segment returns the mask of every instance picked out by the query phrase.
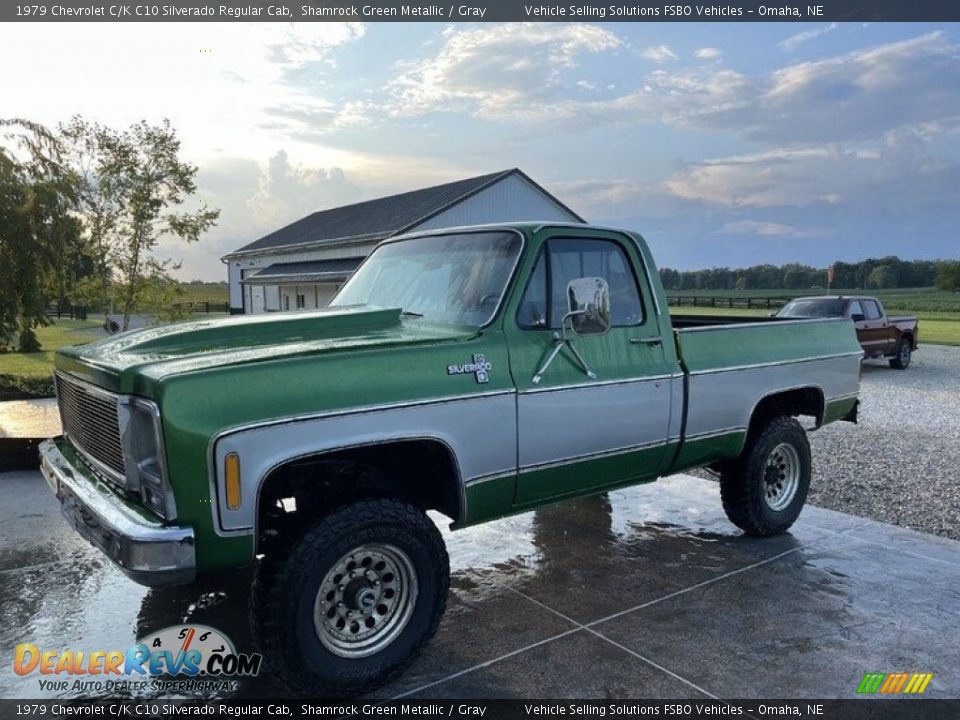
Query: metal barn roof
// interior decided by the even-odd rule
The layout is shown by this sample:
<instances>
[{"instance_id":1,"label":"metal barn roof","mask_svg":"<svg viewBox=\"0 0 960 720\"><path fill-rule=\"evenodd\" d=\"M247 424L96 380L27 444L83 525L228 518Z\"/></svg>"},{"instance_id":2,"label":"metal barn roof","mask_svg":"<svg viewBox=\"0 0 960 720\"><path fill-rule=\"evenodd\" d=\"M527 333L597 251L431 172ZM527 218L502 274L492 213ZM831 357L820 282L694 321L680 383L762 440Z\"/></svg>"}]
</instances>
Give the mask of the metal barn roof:
<instances>
[{"instance_id":1,"label":"metal barn roof","mask_svg":"<svg viewBox=\"0 0 960 720\"><path fill-rule=\"evenodd\" d=\"M292 250L298 246L316 246L348 240L375 241L384 239L411 229L506 177L516 174L522 177L574 218L584 220L517 168L508 170L317 212L303 218L273 232L225 256L225 258L287 248Z\"/></svg>"}]
</instances>

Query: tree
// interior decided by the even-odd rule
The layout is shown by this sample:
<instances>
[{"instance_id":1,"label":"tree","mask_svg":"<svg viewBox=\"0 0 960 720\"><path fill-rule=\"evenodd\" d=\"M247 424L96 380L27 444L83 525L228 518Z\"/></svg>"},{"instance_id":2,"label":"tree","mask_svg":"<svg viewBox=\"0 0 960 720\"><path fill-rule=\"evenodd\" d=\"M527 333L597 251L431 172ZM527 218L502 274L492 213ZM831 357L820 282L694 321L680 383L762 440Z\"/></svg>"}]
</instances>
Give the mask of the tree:
<instances>
[{"instance_id":1,"label":"tree","mask_svg":"<svg viewBox=\"0 0 960 720\"><path fill-rule=\"evenodd\" d=\"M943 261L938 264L935 284L938 289L955 293L960 291L960 261Z\"/></svg>"},{"instance_id":2,"label":"tree","mask_svg":"<svg viewBox=\"0 0 960 720\"><path fill-rule=\"evenodd\" d=\"M4 133L0 145L0 349L8 347L18 336L18 349L22 352L32 352L41 349L33 329L47 324L45 312L51 287L58 286L56 269L62 266L64 253L69 257L79 238L79 225L70 213L76 208L78 184L76 175L63 163L61 146L57 138L41 125L24 120L0 120ZM67 281L61 272L60 281Z\"/></svg>"},{"instance_id":3,"label":"tree","mask_svg":"<svg viewBox=\"0 0 960 720\"><path fill-rule=\"evenodd\" d=\"M885 289L897 287L897 279L895 269L890 265L884 264L873 267L867 276L865 287L880 289Z\"/></svg>"},{"instance_id":4,"label":"tree","mask_svg":"<svg viewBox=\"0 0 960 720\"><path fill-rule=\"evenodd\" d=\"M67 160L80 178L80 192L78 198L79 211L83 218L86 253L89 260L89 272L75 283L72 289L71 299L74 303L90 307L100 307L106 319L112 300L112 289L111 245L121 207L112 193L110 185L100 182L99 173L102 156L100 150L100 139L107 131L102 126L85 121L79 116L74 116L68 123L59 125L59 133L67 155Z\"/></svg>"},{"instance_id":5,"label":"tree","mask_svg":"<svg viewBox=\"0 0 960 720\"><path fill-rule=\"evenodd\" d=\"M100 288L105 299L112 299L123 316L121 330L128 329L130 315L140 309L152 295L167 295L170 273L180 267L173 260L160 258L154 252L164 238L177 238L189 243L197 241L201 233L214 225L220 213L202 204L193 212L179 209L196 190L194 180L198 168L179 159L180 141L167 119L155 127L142 120L123 132L75 119L62 130L67 135L80 139L84 153L91 157L84 178L84 204L91 244L99 250L101 261ZM83 291L95 294L97 287L88 285Z\"/></svg>"},{"instance_id":6,"label":"tree","mask_svg":"<svg viewBox=\"0 0 960 720\"><path fill-rule=\"evenodd\" d=\"M811 268L797 263L792 263L783 266L782 287L789 289L809 288L813 283L811 281L815 271Z\"/></svg>"}]
</instances>

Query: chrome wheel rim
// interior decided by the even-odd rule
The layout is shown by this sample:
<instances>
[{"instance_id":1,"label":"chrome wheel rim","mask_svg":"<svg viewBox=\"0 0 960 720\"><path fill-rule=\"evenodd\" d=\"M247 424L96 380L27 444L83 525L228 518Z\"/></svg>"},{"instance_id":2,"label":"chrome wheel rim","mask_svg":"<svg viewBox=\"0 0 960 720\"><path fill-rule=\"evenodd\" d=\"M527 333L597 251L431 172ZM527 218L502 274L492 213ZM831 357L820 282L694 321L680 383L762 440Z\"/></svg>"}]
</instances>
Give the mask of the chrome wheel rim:
<instances>
[{"instance_id":1,"label":"chrome wheel rim","mask_svg":"<svg viewBox=\"0 0 960 720\"><path fill-rule=\"evenodd\" d=\"M800 459L797 450L791 445L787 443L781 443L774 448L768 457L767 463L764 471L764 498L767 505L771 510L782 511L791 503L795 496L799 485L800 475Z\"/></svg>"},{"instance_id":2,"label":"chrome wheel rim","mask_svg":"<svg viewBox=\"0 0 960 720\"><path fill-rule=\"evenodd\" d=\"M395 546L387 544L370 544L357 547L341 557L326 574L318 590L314 605L314 625L319 640L331 652L342 657L364 657L377 653L396 639L406 626L412 614L418 593L416 573L412 561L406 553Z\"/></svg>"}]
</instances>

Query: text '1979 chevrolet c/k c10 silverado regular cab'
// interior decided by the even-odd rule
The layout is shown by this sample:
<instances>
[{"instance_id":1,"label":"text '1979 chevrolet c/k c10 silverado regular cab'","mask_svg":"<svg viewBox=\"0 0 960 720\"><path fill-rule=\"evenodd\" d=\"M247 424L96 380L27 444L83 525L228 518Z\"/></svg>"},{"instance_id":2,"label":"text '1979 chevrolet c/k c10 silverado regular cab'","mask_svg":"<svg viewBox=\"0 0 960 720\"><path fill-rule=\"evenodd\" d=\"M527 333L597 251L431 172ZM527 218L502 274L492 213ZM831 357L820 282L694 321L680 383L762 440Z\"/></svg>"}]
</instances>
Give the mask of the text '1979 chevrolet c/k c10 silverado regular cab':
<instances>
[{"instance_id":1,"label":"text '1979 chevrolet c/k c10 silverado regular cab'","mask_svg":"<svg viewBox=\"0 0 960 720\"><path fill-rule=\"evenodd\" d=\"M722 503L730 520L749 535L768 536L787 531L802 510L811 476L809 441L796 416L809 417L814 428L838 420L856 421L861 353L850 319L671 320L656 267L644 240L635 233L589 226L527 223L460 228L395 238L379 245L325 310L197 321L130 332L56 354L56 382L64 434L41 446L42 469L71 525L137 581L149 585L190 582L197 576L259 563L250 602L254 635L271 668L296 693L341 696L365 691L396 675L434 634L445 606L450 574L447 552L427 509L444 514L455 530L571 497L590 495L708 464L719 472Z\"/></svg>"}]
</instances>

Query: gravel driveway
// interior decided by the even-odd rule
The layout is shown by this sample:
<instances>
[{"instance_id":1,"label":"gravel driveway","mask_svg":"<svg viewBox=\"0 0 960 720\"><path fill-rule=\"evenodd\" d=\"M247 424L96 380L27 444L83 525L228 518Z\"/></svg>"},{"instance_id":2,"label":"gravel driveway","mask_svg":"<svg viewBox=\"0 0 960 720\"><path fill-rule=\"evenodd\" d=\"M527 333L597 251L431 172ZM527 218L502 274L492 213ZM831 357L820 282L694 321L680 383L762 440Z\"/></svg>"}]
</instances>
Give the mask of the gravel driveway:
<instances>
[{"instance_id":1,"label":"gravel driveway","mask_svg":"<svg viewBox=\"0 0 960 720\"><path fill-rule=\"evenodd\" d=\"M859 424L835 423L811 434L814 474L809 497L811 504L960 540L960 351L960 347L922 345L907 371L892 370L884 363L870 361L864 365Z\"/></svg>"},{"instance_id":2,"label":"gravel driveway","mask_svg":"<svg viewBox=\"0 0 960 720\"><path fill-rule=\"evenodd\" d=\"M813 476L807 503L838 511L960 540L960 347L922 345L905 372L890 368L886 361L870 361L864 364L860 397L862 402L857 426L839 421L809 434L813 458ZM706 470L692 470L689 474L716 480L716 476Z\"/></svg>"}]
</instances>

